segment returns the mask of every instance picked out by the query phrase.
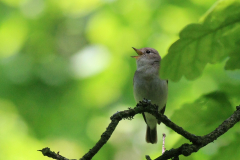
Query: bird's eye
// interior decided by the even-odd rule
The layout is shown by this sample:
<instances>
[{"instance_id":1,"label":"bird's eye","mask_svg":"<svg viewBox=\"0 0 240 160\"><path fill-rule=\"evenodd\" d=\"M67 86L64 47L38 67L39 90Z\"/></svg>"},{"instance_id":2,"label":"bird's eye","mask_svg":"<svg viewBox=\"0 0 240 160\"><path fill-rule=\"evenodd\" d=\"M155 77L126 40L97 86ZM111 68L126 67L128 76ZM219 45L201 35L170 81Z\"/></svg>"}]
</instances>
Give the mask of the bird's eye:
<instances>
[{"instance_id":1,"label":"bird's eye","mask_svg":"<svg viewBox=\"0 0 240 160\"><path fill-rule=\"evenodd\" d=\"M149 54L151 52L148 50L145 52Z\"/></svg>"}]
</instances>

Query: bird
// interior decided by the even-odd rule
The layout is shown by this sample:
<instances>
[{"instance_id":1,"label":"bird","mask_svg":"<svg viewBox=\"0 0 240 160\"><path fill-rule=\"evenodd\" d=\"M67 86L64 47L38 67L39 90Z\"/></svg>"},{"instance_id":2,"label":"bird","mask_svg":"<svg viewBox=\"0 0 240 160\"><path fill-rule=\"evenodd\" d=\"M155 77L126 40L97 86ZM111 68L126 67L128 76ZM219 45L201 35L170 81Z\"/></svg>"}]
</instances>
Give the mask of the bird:
<instances>
[{"instance_id":1,"label":"bird","mask_svg":"<svg viewBox=\"0 0 240 160\"><path fill-rule=\"evenodd\" d=\"M158 51L152 48L147 48L149 47L138 49L132 47L138 55L136 56L130 56L136 59L137 68L134 75L133 82L133 89L134 97L137 103L145 98L145 99L150 100L152 104L156 104L158 107L158 112L164 114L166 107L168 92L168 80L166 80L160 79L159 71L160 69L161 57L158 52ZM147 125L146 134L146 142L154 144L157 143L157 123L159 124L162 122L158 121L152 114L145 112L142 115Z\"/></svg>"}]
</instances>

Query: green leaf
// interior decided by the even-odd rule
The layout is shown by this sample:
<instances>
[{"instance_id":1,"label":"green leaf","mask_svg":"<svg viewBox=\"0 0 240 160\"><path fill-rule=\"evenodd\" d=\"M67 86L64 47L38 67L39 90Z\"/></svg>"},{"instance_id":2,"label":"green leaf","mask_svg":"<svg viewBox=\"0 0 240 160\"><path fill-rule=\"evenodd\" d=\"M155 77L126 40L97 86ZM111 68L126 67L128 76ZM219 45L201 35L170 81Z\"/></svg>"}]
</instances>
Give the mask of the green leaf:
<instances>
[{"instance_id":1,"label":"green leaf","mask_svg":"<svg viewBox=\"0 0 240 160\"><path fill-rule=\"evenodd\" d=\"M240 47L236 47L231 53L230 51L229 57L230 57L226 63L225 68L227 70L231 70L240 69L240 62L239 64L240 60Z\"/></svg>"},{"instance_id":2,"label":"green leaf","mask_svg":"<svg viewBox=\"0 0 240 160\"><path fill-rule=\"evenodd\" d=\"M196 134L200 136L206 134L207 134L212 131L233 113L233 110L227 96L222 92L213 92L211 93L203 96L198 99L194 102L190 104L186 104L184 105L179 109L175 111L171 118L172 121L175 122L186 130L194 134Z\"/></svg>"},{"instance_id":3,"label":"green leaf","mask_svg":"<svg viewBox=\"0 0 240 160\"><path fill-rule=\"evenodd\" d=\"M240 157L240 151L239 153L240 147L239 142L240 144L239 132L235 137L236 139L229 144L224 146L219 149L218 154L215 155L211 157L211 160L223 160L230 159L228 160L239 159L236 157Z\"/></svg>"},{"instance_id":4,"label":"green leaf","mask_svg":"<svg viewBox=\"0 0 240 160\"><path fill-rule=\"evenodd\" d=\"M176 110L175 111L173 115L171 116L171 120L176 123L180 126L185 130L191 133L196 135L201 136L205 135L211 132L216 128L233 113L233 109L230 102L228 98L224 92L213 92L202 96L198 99L195 102L183 105L180 109ZM181 137L174 145L174 147L178 147L184 143L189 143L189 140L188 140L183 137Z\"/></svg>"},{"instance_id":5,"label":"green leaf","mask_svg":"<svg viewBox=\"0 0 240 160\"><path fill-rule=\"evenodd\" d=\"M202 24L191 24L187 26L181 31L179 35L180 39L171 45L168 51L168 54L163 58L161 66L161 74L162 78L167 79L174 81L179 81L183 75L189 80L193 80L199 77L207 63L215 63L221 61L229 55L236 46L238 41L240 40L240 1L224 1L220 1L204 18Z\"/></svg>"}]
</instances>

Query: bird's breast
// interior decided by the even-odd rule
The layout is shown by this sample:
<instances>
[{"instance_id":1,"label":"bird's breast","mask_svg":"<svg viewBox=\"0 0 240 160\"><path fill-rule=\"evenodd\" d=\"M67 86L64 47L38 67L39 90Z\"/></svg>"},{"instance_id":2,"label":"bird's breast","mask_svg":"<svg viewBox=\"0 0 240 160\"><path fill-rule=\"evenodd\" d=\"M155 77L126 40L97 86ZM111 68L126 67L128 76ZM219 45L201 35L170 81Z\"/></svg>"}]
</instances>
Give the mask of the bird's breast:
<instances>
[{"instance_id":1,"label":"bird's breast","mask_svg":"<svg viewBox=\"0 0 240 160\"><path fill-rule=\"evenodd\" d=\"M165 106L167 99L167 92L168 92L167 88L167 84L166 80L161 80L158 76L148 77L142 77L138 75L135 75L134 80L134 96L136 101L138 102L142 100L145 98L152 101L150 102L153 104L157 104L159 107L159 109L163 108Z\"/></svg>"}]
</instances>

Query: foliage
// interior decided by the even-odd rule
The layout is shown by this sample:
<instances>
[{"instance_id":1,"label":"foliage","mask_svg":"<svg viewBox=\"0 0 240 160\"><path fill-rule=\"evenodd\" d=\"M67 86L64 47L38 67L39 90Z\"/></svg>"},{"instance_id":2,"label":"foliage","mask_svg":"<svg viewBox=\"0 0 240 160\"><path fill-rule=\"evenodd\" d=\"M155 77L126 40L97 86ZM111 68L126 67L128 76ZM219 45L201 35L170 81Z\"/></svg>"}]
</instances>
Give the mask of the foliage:
<instances>
[{"instance_id":1,"label":"foliage","mask_svg":"<svg viewBox=\"0 0 240 160\"><path fill-rule=\"evenodd\" d=\"M201 24L192 24L188 25L181 31L179 35L180 39L175 42L169 49L167 55L163 61L162 66L162 73L164 73L166 77L172 80L177 81L183 76L190 80L195 79L200 76L203 70L207 63L214 63L219 62L226 58L227 56L231 57L227 62L225 69L239 69L239 65L237 59L239 59L240 53L239 55L240 27L240 1L233 1L219 1L214 8L211 9L203 19Z\"/></svg>"}]
</instances>

